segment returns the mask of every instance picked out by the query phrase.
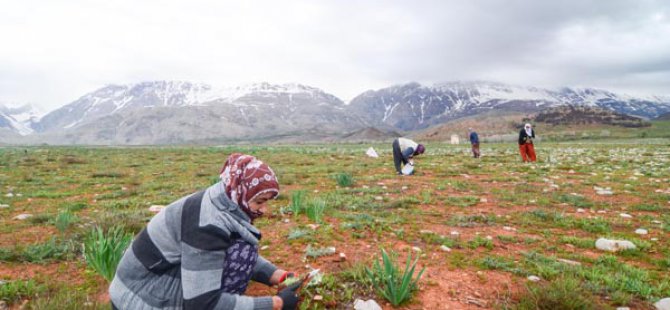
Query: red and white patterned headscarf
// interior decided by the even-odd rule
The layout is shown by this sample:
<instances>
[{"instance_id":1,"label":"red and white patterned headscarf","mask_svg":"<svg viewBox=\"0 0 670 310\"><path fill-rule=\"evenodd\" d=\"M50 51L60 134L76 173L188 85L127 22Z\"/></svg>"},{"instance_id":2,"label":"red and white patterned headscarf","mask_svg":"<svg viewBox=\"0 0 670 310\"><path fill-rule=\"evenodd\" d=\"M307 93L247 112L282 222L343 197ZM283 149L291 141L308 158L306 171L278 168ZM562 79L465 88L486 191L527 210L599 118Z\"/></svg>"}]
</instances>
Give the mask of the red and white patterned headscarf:
<instances>
[{"instance_id":1,"label":"red and white patterned headscarf","mask_svg":"<svg viewBox=\"0 0 670 310\"><path fill-rule=\"evenodd\" d=\"M224 165L221 171L220 177L225 187L225 194L242 209L252 220L263 214L249 209L249 202L259 195L270 192L273 193L273 198L279 194L279 187L277 177L271 168L266 164L252 156L238 153L234 153L229 156Z\"/></svg>"}]
</instances>

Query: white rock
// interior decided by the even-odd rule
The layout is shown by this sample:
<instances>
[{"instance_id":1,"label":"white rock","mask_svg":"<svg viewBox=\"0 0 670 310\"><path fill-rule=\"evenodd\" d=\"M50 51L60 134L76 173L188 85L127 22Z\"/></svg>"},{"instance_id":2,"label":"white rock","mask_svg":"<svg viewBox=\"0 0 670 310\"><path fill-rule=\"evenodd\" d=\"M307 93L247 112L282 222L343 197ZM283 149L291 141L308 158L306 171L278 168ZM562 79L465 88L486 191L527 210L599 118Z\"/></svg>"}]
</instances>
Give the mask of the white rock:
<instances>
[{"instance_id":1,"label":"white rock","mask_svg":"<svg viewBox=\"0 0 670 310\"><path fill-rule=\"evenodd\" d=\"M382 309L378 303L372 299L364 301L360 299L356 299L354 303L354 309L357 310L382 310Z\"/></svg>"},{"instance_id":2,"label":"white rock","mask_svg":"<svg viewBox=\"0 0 670 310\"><path fill-rule=\"evenodd\" d=\"M373 158L378 158L379 156L377 152L375 151L373 147L371 147L366 151L366 155Z\"/></svg>"},{"instance_id":3,"label":"white rock","mask_svg":"<svg viewBox=\"0 0 670 310\"><path fill-rule=\"evenodd\" d=\"M598 210L597 213L600 214L605 214L606 212L606 210Z\"/></svg>"},{"instance_id":4,"label":"white rock","mask_svg":"<svg viewBox=\"0 0 670 310\"><path fill-rule=\"evenodd\" d=\"M566 259L558 258L557 261L560 262L570 265L575 266L579 266L582 264L579 262L575 261Z\"/></svg>"},{"instance_id":5,"label":"white rock","mask_svg":"<svg viewBox=\"0 0 670 310\"><path fill-rule=\"evenodd\" d=\"M649 240L653 241L657 241L660 239L656 238L652 238Z\"/></svg>"},{"instance_id":6,"label":"white rock","mask_svg":"<svg viewBox=\"0 0 670 310\"><path fill-rule=\"evenodd\" d=\"M422 252L421 248L415 246L411 248L413 249L412 250L416 252Z\"/></svg>"},{"instance_id":7,"label":"white rock","mask_svg":"<svg viewBox=\"0 0 670 310\"><path fill-rule=\"evenodd\" d=\"M503 230L508 231L514 231L517 229L508 226L505 226L504 225Z\"/></svg>"},{"instance_id":8,"label":"white rock","mask_svg":"<svg viewBox=\"0 0 670 310\"><path fill-rule=\"evenodd\" d=\"M621 212L620 217L625 218L632 218L632 215L626 213L622 213Z\"/></svg>"},{"instance_id":9,"label":"white rock","mask_svg":"<svg viewBox=\"0 0 670 310\"><path fill-rule=\"evenodd\" d=\"M662 222L657 220L653 220L652 223L655 224L662 224Z\"/></svg>"},{"instance_id":10,"label":"white rock","mask_svg":"<svg viewBox=\"0 0 670 310\"><path fill-rule=\"evenodd\" d=\"M401 189L403 190L407 190L408 188L408 186L402 186Z\"/></svg>"},{"instance_id":11,"label":"white rock","mask_svg":"<svg viewBox=\"0 0 670 310\"><path fill-rule=\"evenodd\" d=\"M379 201L383 200L383 197L382 196L377 196L373 198L377 201Z\"/></svg>"},{"instance_id":12,"label":"white rock","mask_svg":"<svg viewBox=\"0 0 670 310\"><path fill-rule=\"evenodd\" d=\"M640 228L640 229L635 230L635 233L641 235L647 235L648 233L649 232L645 229Z\"/></svg>"},{"instance_id":13,"label":"white rock","mask_svg":"<svg viewBox=\"0 0 670 310\"><path fill-rule=\"evenodd\" d=\"M605 251L614 252L630 249L636 249L636 246L632 242L624 240L611 240L603 238L599 238L596 242L595 245L597 249Z\"/></svg>"},{"instance_id":14,"label":"white rock","mask_svg":"<svg viewBox=\"0 0 670 310\"><path fill-rule=\"evenodd\" d=\"M261 247L261 250L265 250L269 248L269 246L267 245L265 245Z\"/></svg>"},{"instance_id":15,"label":"white rock","mask_svg":"<svg viewBox=\"0 0 670 310\"><path fill-rule=\"evenodd\" d=\"M487 198L481 198L480 201L482 203L487 203L488 202Z\"/></svg>"},{"instance_id":16,"label":"white rock","mask_svg":"<svg viewBox=\"0 0 670 310\"><path fill-rule=\"evenodd\" d=\"M493 237L489 235L485 237L487 240L493 240Z\"/></svg>"},{"instance_id":17,"label":"white rock","mask_svg":"<svg viewBox=\"0 0 670 310\"><path fill-rule=\"evenodd\" d=\"M586 211L584 209L580 208L578 208L577 211L577 213L583 213Z\"/></svg>"},{"instance_id":18,"label":"white rock","mask_svg":"<svg viewBox=\"0 0 670 310\"><path fill-rule=\"evenodd\" d=\"M33 216L32 214L20 214L16 216L12 219L19 220L25 220Z\"/></svg>"},{"instance_id":19,"label":"white rock","mask_svg":"<svg viewBox=\"0 0 670 310\"><path fill-rule=\"evenodd\" d=\"M448 247L444 245L442 245L440 246L440 250L441 250L445 252L451 252L451 249Z\"/></svg>"},{"instance_id":20,"label":"white rock","mask_svg":"<svg viewBox=\"0 0 670 310\"><path fill-rule=\"evenodd\" d=\"M530 281L535 282L539 282L541 280L538 276L530 275L532 276L528 276L527 279Z\"/></svg>"},{"instance_id":21,"label":"white rock","mask_svg":"<svg viewBox=\"0 0 670 310\"><path fill-rule=\"evenodd\" d=\"M7 208L11 207L7 204L0 204L0 209Z\"/></svg>"},{"instance_id":22,"label":"white rock","mask_svg":"<svg viewBox=\"0 0 670 310\"><path fill-rule=\"evenodd\" d=\"M628 307L617 307L616 310L630 310L630 308Z\"/></svg>"},{"instance_id":23,"label":"white rock","mask_svg":"<svg viewBox=\"0 0 670 310\"><path fill-rule=\"evenodd\" d=\"M23 195L21 193L17 193L16 196L18 197L22 197Z\"/></svg>"},{"instance_id":24,"label":"white rock","mask_svg":"<svg viewBox=\"0 0 670 310\"><path fill-rule=\"evenodd\" d=\"M7 197L12 197L15 195L12 193L8 193L4 196Z\"/></svg>"},{"instance_id":25,"label":"white rock","mask_svg":"<svg viewBox=\"0 0 670 310\"><path fill-rule=\"evenodd\" d=\"M156 213L158 213L165 208L167 207L163 205L151 205L148 210L151 212Z\"/></svg>"},{"instance_id":26,"label":"white rock","mask_svg":"<svg viewBox=\"0 0 670 310\"><path fill-rule=\"evenodd\" d=\"M451 230L450 235L454 236L458 236L461 234L457 231L452 231Z\"/></svg>"},{"instance_id":27,"label":"white rock","mask_svg":"<svg viewBox=\"0 0 670 310\"><path fill-rule=\"evenodd\" d=\"M654 305L657 309L658 310L670 310L670 298L664 298L655 303Z\"/></svg>"},{"instance_id":28,"label":"white rock","mask_svg":"<svg viewBox=\"0 0 670 310\"><path fill-rule=\"evenodd\" d=\"M284 224L285 223L289 223L290 221L290 219L286 218L287 219L283 219Z\"/></svg>"},{"instance_id":29,"label":"white rock","mask_svg":"<svg viewBox=\"0 0 670 310\"><path fill-rule=\"evenodd\" d=\"M432 234L435 232L428 230L420 230L419 233L422 234Z\"/></svg>"}]
</instances>

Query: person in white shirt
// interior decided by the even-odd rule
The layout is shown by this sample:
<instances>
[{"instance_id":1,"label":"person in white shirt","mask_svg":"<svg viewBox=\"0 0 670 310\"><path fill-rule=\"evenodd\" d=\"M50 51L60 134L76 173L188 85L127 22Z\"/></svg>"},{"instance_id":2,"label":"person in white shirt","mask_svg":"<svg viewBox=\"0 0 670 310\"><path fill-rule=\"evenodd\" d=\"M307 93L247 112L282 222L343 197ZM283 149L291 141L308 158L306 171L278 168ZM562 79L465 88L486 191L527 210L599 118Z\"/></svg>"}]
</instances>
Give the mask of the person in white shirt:
<instances>
[{"instance_id":1,"label":"person in white shirt","mask_svg":"<svg viewBox=\"0 0 670 310\"><path fill-rule=\"evenodd\" d=\"M424 145L415 142L409 139L400 137L394 140L393 145L392 143L395 168L398 175L402 175L401 164L406 165L408 164L413 165L413 157L424 153L425 149Z\"/></svg>"}]
</instances>

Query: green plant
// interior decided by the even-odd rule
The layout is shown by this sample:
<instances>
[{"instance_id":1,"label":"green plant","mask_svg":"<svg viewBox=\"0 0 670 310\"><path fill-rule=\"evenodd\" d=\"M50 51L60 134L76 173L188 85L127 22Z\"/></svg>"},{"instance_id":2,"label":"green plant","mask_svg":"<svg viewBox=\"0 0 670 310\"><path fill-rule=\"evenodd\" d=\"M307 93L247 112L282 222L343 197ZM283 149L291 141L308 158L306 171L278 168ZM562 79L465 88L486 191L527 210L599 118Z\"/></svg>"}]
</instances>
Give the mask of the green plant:
<instances>
[{"instance_id":1,"label":"green plant","mask_svg":"<svg viewBox=\"0 0 670 310\"><path fill-rule=\"evenodd\" d=\"M352 175L348 173L337 173L335 177L337 184L342 187L349 187L353 185L354 183L354 179Z\"/></svg>"},{"instance_id":2,"label":"green plant","mask_svg":"<svg viewBox=\"0 0 670 310\"><path fill-rule=\"evenodd\" d=\"M417 284L426 268L421 269L416 278L413 278L418 258L413 262L411 260L411 253L408 255L405 268L402 273L392 260L384 249L382 249L382 264L379 263L379 260L375 260L371 268L366 268L366 273L373 284L378 293L388 300L392 305L397 306L410 299L413 292L417 290ZM393 252L390 254L395 257Z\"/></svg>"},{"instance_id":3,"label":"green plant","mask_svg":"<svg viewBox=\"0 0 670 310\"><path fill-rule=\"evenodd\" d=\"M309 219L317 223L321 223L326 207L326 202L323 200L319 199L315 199L310 201L305 209L305 212Z\"/></svg>"},{"instance_id":4,"label":"green plant","mask_svg":"<svg viewBox=\"0 0 670 310\"><path fill-rule=\"evenodd\" d=\"M14 281L10 281L1 285L0 286L0 300L5 301L10 304L22 300L23 298L32 297L36 295L45 290L45 287L42 285L38 285L34 280L30 279L25 281L18 280Z\"/></svg>"},{"instance_id":5,"label":"green plant","mask_svg":"<svg viewBox=\"0 0 670 310\"><path fill-rule=\"evenodd\" d=\"M306 193L304 190L299 190L291 192L291 198L289 206L289 209L293 214L295 216L299 215L303 207L304 202L304 198Z\"/></svg>"},{"instance_id":6,"label":"green plant","mask_svg":"<svg viewBox=\"0 0 670 310\"><path fill-rule=\"evenodd\" d=\"M72 224L70 223L76 222L77 218L77 217L68 210L64 210L60 212L59 213L54 220L54 224L58 230L62 233Z\"/></svg>"},{"instance_id":7,"label":"green plant","mask_svg":"<svg viewBox=\"0 0 670 310\"><path fill-rule=\"evenodd\" d=\"M88 265L108 281L113 279L117 266L125 250L129 245L132 240L132 235L124 232L122 227L117 226L112 228L108 229L106 233L98 227L90 231L86 239L84 245L84 253L85 259Z\"/></svg>"},{"instance_id":8,"label":"green plant","mask_svg":"<svg viewBox=\"0 0 670 310\"><path fill-rule=\"evenodd\" d=\"M569 310L582 310L599 308L597 301L593 295L581 285L578 280L570 277L562 277L552 281L548 284L526 284L527 293L521 297L519 303L512 309L523 310L552 310L556 309Z\"/></svg>"},{"instance_id":9,"label":"green plant","mask_svg":"<svg viewBox=\"0 0 670 310\"><path fill-rule=\"evenodd\" d=\"M314 258L335 254L336 250L334 247L317 248L313 247L309 244L306 249L306 252L305 256L308 257Z\"/></svg>"}]
</instances>

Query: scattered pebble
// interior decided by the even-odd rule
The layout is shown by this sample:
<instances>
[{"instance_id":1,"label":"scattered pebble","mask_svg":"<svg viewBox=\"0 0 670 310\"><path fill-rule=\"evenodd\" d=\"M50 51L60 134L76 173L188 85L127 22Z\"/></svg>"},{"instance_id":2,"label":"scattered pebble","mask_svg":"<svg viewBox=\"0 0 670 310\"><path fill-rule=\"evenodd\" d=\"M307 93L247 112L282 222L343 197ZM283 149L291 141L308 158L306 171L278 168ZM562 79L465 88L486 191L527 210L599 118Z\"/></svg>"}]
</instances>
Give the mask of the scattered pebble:
<instances>
[{"instance_id":1,"label":"scattered pebble","mask_svg":"<svg viewBox=\"0 0 670 310\"><path fill-rule=\"evenodd\" d=\"M585 210L581 208L578 208L577 211L577 213L585 213Z\"/></svg>"},{"instance_id":2,"label":"scattered pebble","mask_svg":"<svg viewBox=\"0 0 670 310\"><path fill-rule=\"evenodd\" d=\"M12 193L8 193L4 196L7 197L12 197L15 195Z\"/></svg>"},{"instance_id":3,"label":"scattered pebble","mask_svg":"<svg viewBox=\"0 0 670 310\"><path fill-rule=\"evenodd\" d=\"M597 249L605 251L614 252L631 249L636 249L636 246L632 242L625 240L611 240L603 238L599 238L596 242L595 245Z\"/></svg>"},{"instance_id":4,"label":"scattered pebble","mask_svg":"<svg viewBox=\"0 0 670 310\"><path fill-rule=\"evenodd\" d=\"M655 303L654 305L657 309L658 310L670 310L670 298L664 298Z\"/></svg>"},{"instance_id":5,"label":"scattered pebble","mask_svg":"<svg viewBox=\"0 0 670 310\"><path fill-rule=\"evenodd\" d=\"M415 246L411 248L413 249L412 250L416 252L422 252L421 248Z\"/></svg>"},{"instance_id":6,"label":"scattered pebble","mask_svg":"<svg viewBox=\"0 0 670 310\"><path fill-rule=\"evenodd\" d=\"M560 262L570 265L575 266L579 266L582 264L579 262L575 261L566 259L558 258L557 261Z\"/></svg>"},{"instance_id":7,"label":"scattered pebble","mask_svg":"<svg viewBox=\"0 0 670 310\"><path fill-rule=\"evenodd\" d=\"M530 281L535 282L539 282L541 280L538 276L530 275L532 276L528 276L527 279Z\"/></svg>"},{"instance_id":8,"label":"scattered pebble","mask_svg":"<svg viewBox=\"0 0 670 310\"><path fill-rule=\"evenodd\" d=\"M323 300L323 296L321 295L315 295L313 298L313 300L317 301L321 301Z\"/></svg>"},{"instance_id":9,"label":"scattered pebble","mask_svg":"<svg viewBox=\"0 0 670 310\"><path fill-rule=\"evenodd\" d=\"M429 230L420 230L419 233L422 234L432 234L435 233Z\"/></svg>"},{"instance_id":10,"label":"scattered pebble","mask_svg":"<svg viewBox=\"0 0 670 310\"><path fill-rule=\"evenodd\" d=\"M451 249L448 247L444 245L442 245L440 246L440 250L441 250L445 252L451 252Z\"/></svg>"},{"instance_id":11,"label":"scattered pebble","mask_svg":"<svg viewBox=\"0 0 670 310\"><path fill-rule=\"evenodd\" d=\"M148 210L151 212L156 213L158 213L167 207L164 205L151 205Z\"/></svg>"},{"instance_id":12,"label":"scattered pebble","mask_svg":"<svg viewBox=\"0 0 670 310\"><path fill-rule=\"evenodd\" d=\"M489 236L484 237L488 240L493 240L493 237L489 235Z\"/></svg>"},{"instance_id":13,"label":"scattered pebble","mask_svg":"<svg viewBox=\"0 0 670 310\"><path fill-rule=\"evenodd\" d=\"M662 224L662 222L657 220L653 220L652 223L655 224Z\"/></svg>"},{"instance_id":14,"label":"scattered pebble","mask_svg":"<svg viewBox=\"0 0 670 310\"><path fill-rule=\"evenodd\" d=\"M601 195L613 195L613 192L610 187L604 187L606 188L594 186L593 188L596 192L596 194Z\"/></svg>"},{"instance_id":15,"label":"scattered pebble","mask_svg":"<svg viewBox=\"0 0 670 310\"><path fill-rule=\"evenodd\" d=\"M342 252L340 252L339 255L340 261L346 261L346 254Z\"/></svg>"},{"instance_id":16,"label":"scattered pebble","mask_svg":"<svg viewBox=\"0 0 670 310\"><path fill-rule=\"evenodd\" d=\"M616 310L630 310L630 308L628 307L617 307Z\"/></svg>"},{"instance_id":17,"label":"scattered pebble","mask_svg":"<svg viewBox=\"0 0 670 310\"><path fill-rule=\"evenodd\" d=\"M354 303L354 310L382 310L381 306L374 300L371 299L369 300L364 301L360 299L356 299Z\"/></svg>"},{"instance_id":18,"label":"scattered pebble","mask_svg":"<svg viewBox=\"0 0 670 310\"><path fill-rule=\"evenodd\" d=\"M318 229L320 225L316 224L310 224L306 225L311 229L314 230Z\"/></svg>"},{"instance_id":19,"label":"scattered pebble","mask_svg":"<svg viewBox=\"0 0 670 310\"><path fill-rule=\"evenodd\" d=\"M458 236L461 234L457 231L452 231L449 233L453 236Z\"/></svg>"},{"instance_id":20,"label":"scattered pebble","mask_svg":"<svg viewBox=\"0 0 670 310\"><path fill-rule=\"evenodd\" d=\"M403 190L407 190L408 188L408 186L402 186L401 189Z\"/></svg>"},{"instance_id":21,"label":"scattered pebble","mask_svg":"<svg viewBox=\"0 0 670 310\"><path fill-rule=\"evenodd\" d=\"M652 238L649 240L653 241L657 241L660 239L656 238Z\"/></svg>"},{"instance_id":22,"label":"scattered pebble","mask_svg":"<svg viewBox=\"0 0 670 310\"><path fill-rule=\"evenodd\" d=\"M261 247L261 250L265 250L269 248L269 246L267 245L265 245Z\"/></svg>"},{"instance_id":23,"label":"scattered pebble","mask_svg":"<svg viewBox=\"0 0 670 310\"><path fill-rule=\"evenodd\" d=\"M606 212L606 210L598 210L597 213L600 214L605 214Z\"/></svg>"},{"instance_id":24,"label":"scattered pebble","mask_svg":"<svg viewBox=\"0 0 670 310\"><path fill-rule=\"evenodd\" d=\"M488 202L487 198L481 198L480 201L482 203L487 203Z\"/></svg>"},{"instance_id":25,"label":"scattered pebble","mask_svg":"<svg viewBox=\"0 0 670 310\"><path fill-rule=\"evenodd\" d=\"M19 220L25 220L33 216L32 214L20 214L16 216L12 219Z\"/></svg>"},{"instance_id":26,"label":"scattered pebble","mask_svg":"<svg viewBox=\"0 0 670 310\"><path fill-rule=\"evenodd\" d=\"M377 201L379 201L383 200L383 197L381 196L375 196L375 198L373 198Z\"/></svg>"},{"instance_id":27,"label":"scattered pebble","mask_svg":"<svg viewBox=\"0 0 670 310\"><path fill-rule=\"evenodd\" d=\"M504 225L503 230L508 231L516 231L516 229L512 227L506 226L505 227Z\"/></svg>"},{"instance_id":28,"label":"scattered pebble","mask_svg":"<svg viewBox=\"0 0 670 310\"><path fill-rule=\"evenodd\" d=\"M645 229L640 228L640 229L635 230L635 233L641 235L647 235L648 233L649 232Z\"/></svg>"},{"instance_id":29,"label":"scattered pebble","mask_svg":"<svg viewBox=\"0 0 670 310\"><path fill-rule=\"evenodd\" d=\"M7 204L0 204L0 209L7 208L11 207Z\"/></svg>"},{"instance_id":30,"label":"scattered pebble","mask_svg":"<svg viewBox=\"0 0 670 310\"><path fill-rule=\"evenodd\" d=\"M622 213L621 212L620 217L625 218L632 218L632 215L626 213Z\"/></svg>"},{"instance_id":31,"label":"scattered pebble","mask_svg":"<svg viewBox=\"0 0 670 310\"><path fill-rule=\"evenodd\" d=\"M287 219L283 219L284 224L285 223L289 223L290 221L290 219L286 218Z\"/></svg>"}]
</instances>

